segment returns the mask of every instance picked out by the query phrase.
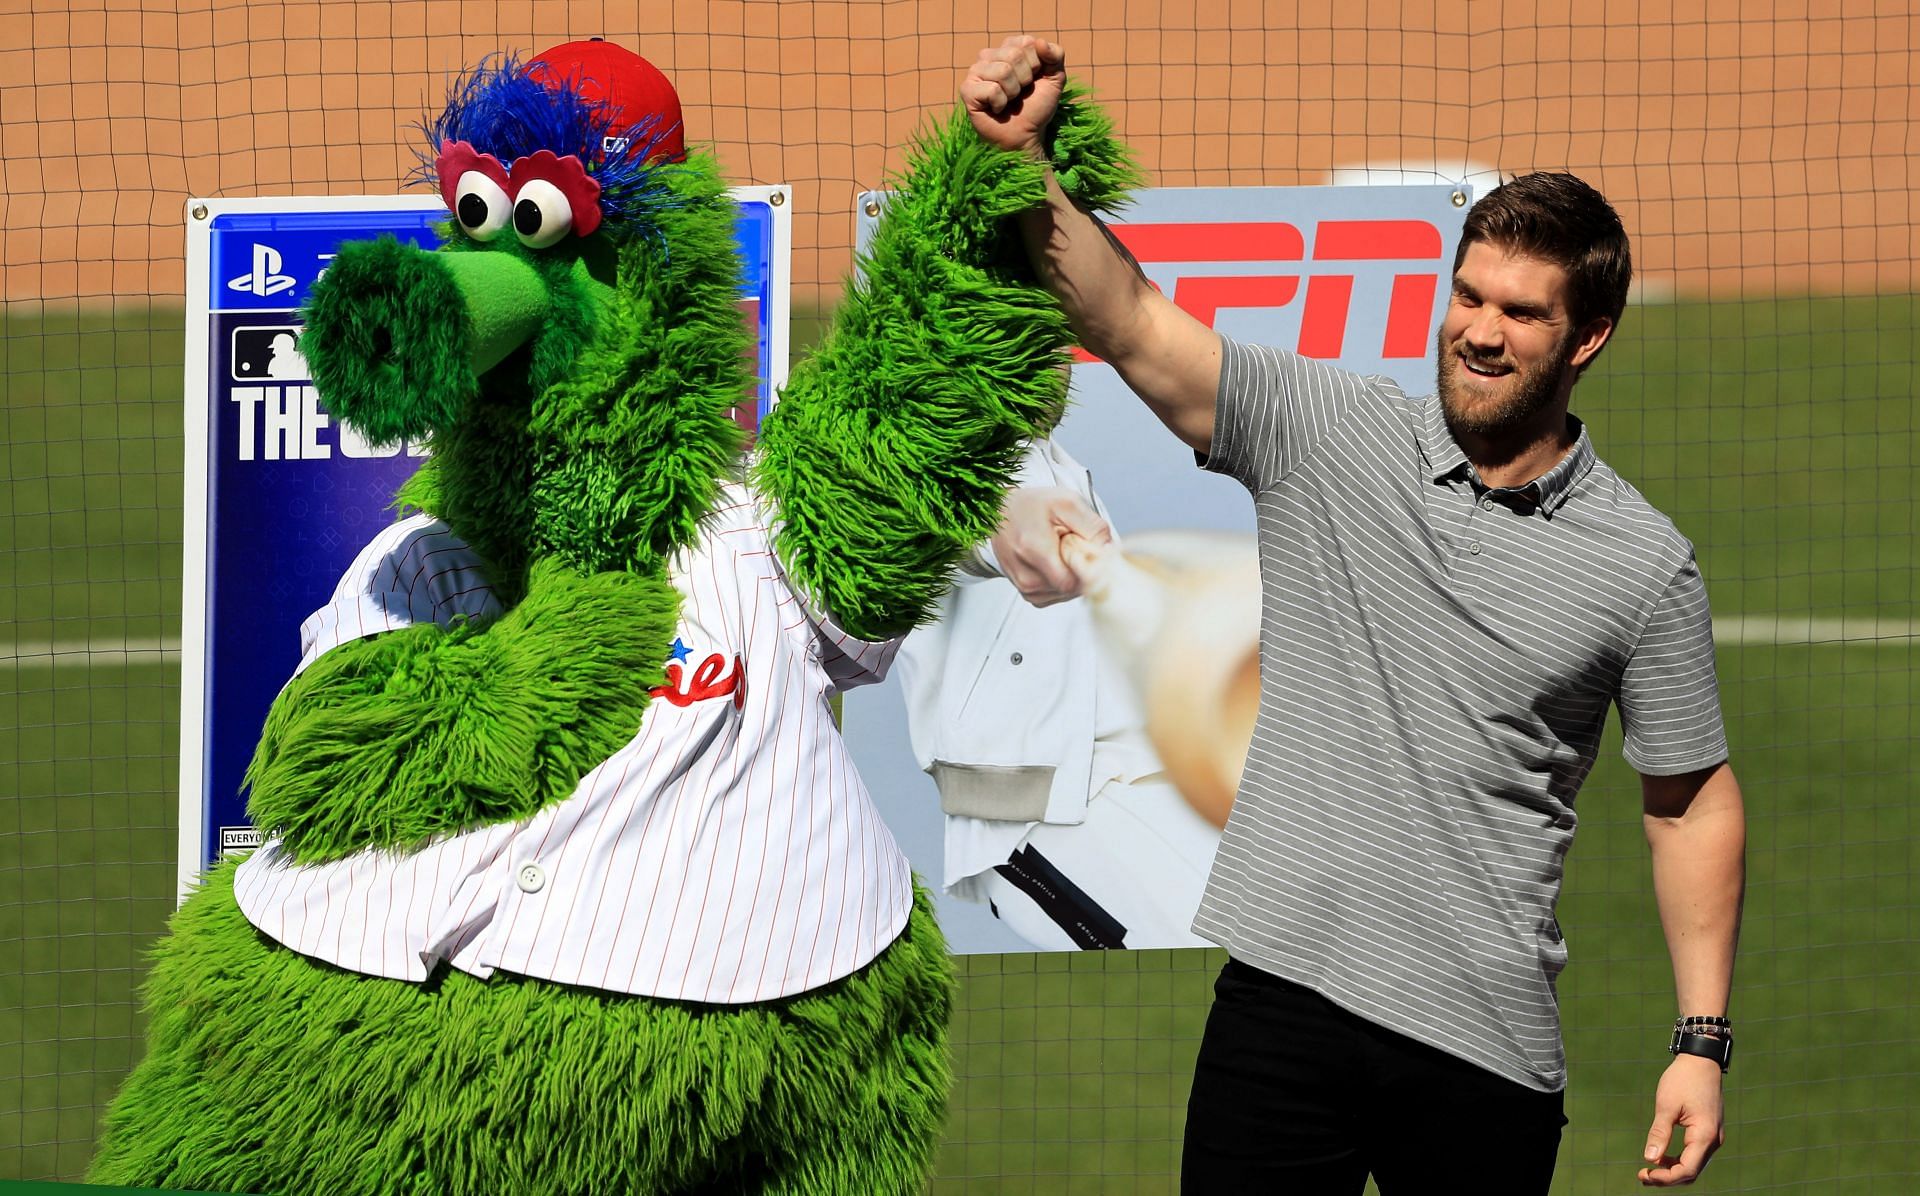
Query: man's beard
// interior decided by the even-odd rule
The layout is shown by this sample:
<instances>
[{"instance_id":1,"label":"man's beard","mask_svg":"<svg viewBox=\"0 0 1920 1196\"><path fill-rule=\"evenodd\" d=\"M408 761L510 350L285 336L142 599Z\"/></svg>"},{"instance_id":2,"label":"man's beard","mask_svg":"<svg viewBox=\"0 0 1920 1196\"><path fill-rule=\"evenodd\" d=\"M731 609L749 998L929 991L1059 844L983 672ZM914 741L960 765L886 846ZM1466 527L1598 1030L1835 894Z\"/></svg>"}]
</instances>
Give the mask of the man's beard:
<instances>
[{"instance_id":1,"label":"man's beard","mask_svg":"<svg viewBox=\"0 0 1920 1196\"><path fill-rule=\"evenodd\" d=\"M1517 371L1518 384L1506 399L1498 403L1468 404L1461 392L1464 388L1456 375L1465 368L1453 348L1444 339L1444 329L1436 334L1437 389L1446 423L1456 442L1468 435L1496 442L1528 428L1551 406L1577 347L1577 335L1570 333L1549 358L1530 369ZM1509 364L1503 359L1492 359L1488 364Z\"/></svg>"}]
</instances>

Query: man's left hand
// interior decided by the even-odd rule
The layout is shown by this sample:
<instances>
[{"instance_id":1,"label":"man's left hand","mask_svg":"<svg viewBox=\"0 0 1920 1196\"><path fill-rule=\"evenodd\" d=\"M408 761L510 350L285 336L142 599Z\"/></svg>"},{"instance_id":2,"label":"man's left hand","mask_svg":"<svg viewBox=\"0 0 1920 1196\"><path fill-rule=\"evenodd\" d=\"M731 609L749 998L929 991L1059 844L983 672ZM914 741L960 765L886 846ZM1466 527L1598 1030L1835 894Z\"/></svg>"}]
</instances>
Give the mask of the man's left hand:
<instances>
[{"instance_id":1,"label":"man's left hand","mask_svg":"<svg viewBox=\"0 0 1920 1196\"><path fill-rule=\"evenodd\" d=\"M1676 1056L1661 1078L1656 1093L1656 1109L1643 1156L1647 1164L1638 1173L1642 1185L1659 1187L1687 1185L1695 1181L1724 1140L1724 1109L1719 1064L1707 1058L1684 1054ZM1676 1126L1685 1129L1685 1145L1678 1155L1669 1154Z\"/></svg>"}]
</instances>

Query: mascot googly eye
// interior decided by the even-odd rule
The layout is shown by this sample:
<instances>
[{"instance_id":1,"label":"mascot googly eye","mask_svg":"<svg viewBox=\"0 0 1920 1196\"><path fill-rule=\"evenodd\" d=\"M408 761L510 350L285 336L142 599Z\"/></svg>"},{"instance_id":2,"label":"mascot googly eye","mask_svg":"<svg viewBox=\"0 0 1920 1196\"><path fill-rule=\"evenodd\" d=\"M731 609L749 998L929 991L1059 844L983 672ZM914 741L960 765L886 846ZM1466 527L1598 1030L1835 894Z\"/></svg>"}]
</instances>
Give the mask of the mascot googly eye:
<instances>
[{"instance_id":1,"label":"mascot googly eye","mask_svg":"<svg viewBox=\"0 0 1920 1196\"><path fill-rule=\"evenodd\" d=\"M477 241L490 241L508 226L512 205L506 192L494 179L478 171L469 171L460 176L450 208L455 214L463 233Z\"/></svg>"},{"instance_id":2,"label":"mascot googly eye","mask_svg":"<svg viewBox=\"0 0 1920 1196\"><path fill-rule=\"evenodd\" d=\"M470 142L450 140L444 143L434 163L441 195L462 231L472 239L483 242L491 241L509 225L512 214L509 174L501 162L491 154L480 153Z\"/></svg>"},{"instance_id":3,"label":"mascot googly eye","mask_svg":"<svg viewBox=\"0 0 1920 1196\"><path fill-rule=\"evenodd\" d=\"M533 179L519 189L513 208L513 222L515 231L522 244L534 249L549 247L565 237L573 227L573 219L567 199L556 186L544 179Z\"/></svg>"}]
</instances>

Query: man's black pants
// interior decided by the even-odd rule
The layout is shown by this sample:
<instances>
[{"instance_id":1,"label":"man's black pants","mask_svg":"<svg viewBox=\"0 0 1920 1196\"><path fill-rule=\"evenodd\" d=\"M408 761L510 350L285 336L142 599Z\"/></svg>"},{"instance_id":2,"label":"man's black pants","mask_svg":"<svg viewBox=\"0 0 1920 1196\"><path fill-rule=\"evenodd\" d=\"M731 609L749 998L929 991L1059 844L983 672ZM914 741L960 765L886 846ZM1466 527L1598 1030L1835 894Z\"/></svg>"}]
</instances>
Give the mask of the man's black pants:
<instances>
[{"instance_id":1,"label":"man's black pants","mask_svg":"<svg viewBox=\"0 0 1920 1196\"><path fill-rule=\"evenodd\" d=\"M1563 1094L1539 1092L1360 1018L1303 987L1230 959L1218 980L1196 1067L1183 1154L1182 1191L1189 1196L1244 1193L1361 1194L1370 1172L1383 1196L1473 1190L1519 1194L1548 1192L1563 1125Z\"/></svg>"}]
</instances>

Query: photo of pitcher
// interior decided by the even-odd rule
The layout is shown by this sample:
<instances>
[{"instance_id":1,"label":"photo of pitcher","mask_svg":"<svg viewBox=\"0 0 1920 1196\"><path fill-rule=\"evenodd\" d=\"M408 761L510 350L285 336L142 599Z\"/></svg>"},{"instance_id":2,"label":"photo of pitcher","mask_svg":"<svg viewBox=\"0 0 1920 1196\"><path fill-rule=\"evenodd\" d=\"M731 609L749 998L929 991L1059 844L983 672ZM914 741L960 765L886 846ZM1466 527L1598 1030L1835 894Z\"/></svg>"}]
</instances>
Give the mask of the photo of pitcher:
<instances>
[{"instance_id":1,"label":"photo of pitcher","mask_svg":"<svg viewBox=\"0 0 1920 1196\"><path fill-rule=\"evenodd\" d=\"M1243 766L1257 702L1260 594L1253 535L1192 528L1118 534L1087 473L1055 440L1033 445L1003 512L1002 531L965 566L936 623L909 635L896 662L916 760L935 782L944 819L945 889L950 896L985 905L1023 940L1041 949L1158 948L1203 945L1189 930Z\"/></svg>"}]
</instances>

